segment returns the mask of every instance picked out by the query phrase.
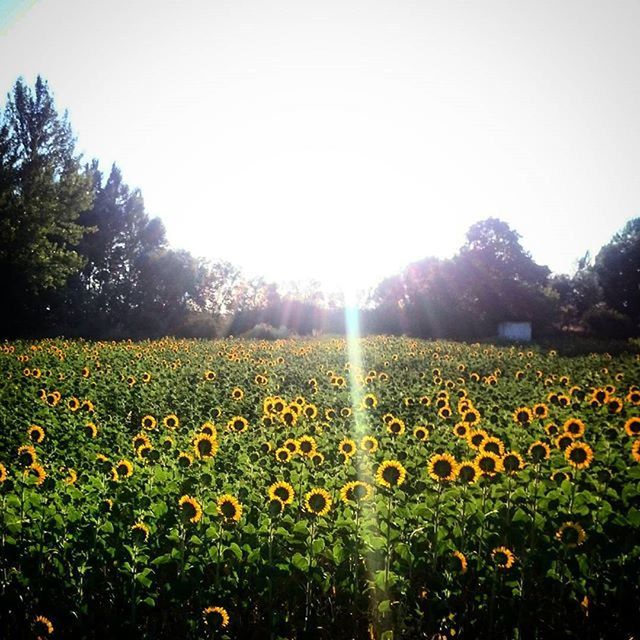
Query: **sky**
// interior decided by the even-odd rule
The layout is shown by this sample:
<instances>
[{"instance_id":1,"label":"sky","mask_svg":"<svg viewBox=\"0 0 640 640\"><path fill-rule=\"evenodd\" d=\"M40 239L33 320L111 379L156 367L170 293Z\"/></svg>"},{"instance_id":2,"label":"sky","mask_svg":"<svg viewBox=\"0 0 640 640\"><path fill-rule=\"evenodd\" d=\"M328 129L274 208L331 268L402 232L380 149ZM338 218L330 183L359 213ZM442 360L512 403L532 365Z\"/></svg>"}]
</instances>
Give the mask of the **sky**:
<instances>
[{"instance_id":1,"label":"sky","mask_svg":"<svg viewBox=\"0 0 640 640\"><path fill-rule=\"evenodd\" d=\"M640 214L640 2L627 0L384 0L0 0L0 93L4 98L19 75L32 85L39 73L50 83L59 111L66 109L85 159L98 158L105 173L116 161L129 185L141 188L149 215L162 217L171 245L210 259L230 260L250 276L261 275L272 281L315 280L328 289L370 286L424 256L450 257L461 247L468 226L492 215L508 222L536 261L559 273L571 273L586 250L596 253L627 220Z\"/></svg>"}]
</instances>

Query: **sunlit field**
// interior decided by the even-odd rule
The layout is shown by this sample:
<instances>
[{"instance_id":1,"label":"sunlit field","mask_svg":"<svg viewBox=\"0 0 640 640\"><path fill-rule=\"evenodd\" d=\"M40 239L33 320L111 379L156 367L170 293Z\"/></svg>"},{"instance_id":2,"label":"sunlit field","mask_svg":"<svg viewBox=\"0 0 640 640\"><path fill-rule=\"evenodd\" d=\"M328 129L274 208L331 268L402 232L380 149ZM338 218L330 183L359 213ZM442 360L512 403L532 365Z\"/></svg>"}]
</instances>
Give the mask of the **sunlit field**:
<instances>
[{"instance_id":1,"label":"sunlit field","mask_svg":"<svg viewBox=\"0 0 640 640\"><path fill-rule=\"evenodd\" d=\"M637 355L562 357L550 351L375 337L348 346L344 339L119 342L45 341L5 343L0 358L2 377L0 412L0 637L301 638L631 638L637 631L640 606L640 366Z\"/></svg>"}]
</instances>

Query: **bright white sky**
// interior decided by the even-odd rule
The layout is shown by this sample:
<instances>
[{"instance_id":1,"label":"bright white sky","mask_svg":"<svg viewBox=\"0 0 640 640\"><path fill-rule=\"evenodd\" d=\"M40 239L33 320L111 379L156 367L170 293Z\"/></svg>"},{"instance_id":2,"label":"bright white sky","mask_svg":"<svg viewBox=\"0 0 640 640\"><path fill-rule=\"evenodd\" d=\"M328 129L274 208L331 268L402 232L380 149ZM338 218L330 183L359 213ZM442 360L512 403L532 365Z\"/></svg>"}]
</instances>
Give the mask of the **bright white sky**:
<instances>
[{"instance_id":1,"label":"bright white sky","mask_svg":"<svg viewBox=\"0 0 640 640\"><path fill-rule=\"evenodd\" d=\"M364 287L427 255L449 257L462 245L466 229L477 220L497 215L517 230L534 258L557 272L570 272L587 248L595 253L628 219L640 215L640 1L626 0L472 0L465 2L450 0L252 0L0 0L0 93L5 96L20 74L32 85L38 72L50 83L60 112L66 107L85 158L98 157L105 173L116 160L129 185L141 187L149 214L162 217L172 245L212 259L228 259L250 274L273 280L316 279L333 289L347 280Z\"/></svg>"}]
</instances>

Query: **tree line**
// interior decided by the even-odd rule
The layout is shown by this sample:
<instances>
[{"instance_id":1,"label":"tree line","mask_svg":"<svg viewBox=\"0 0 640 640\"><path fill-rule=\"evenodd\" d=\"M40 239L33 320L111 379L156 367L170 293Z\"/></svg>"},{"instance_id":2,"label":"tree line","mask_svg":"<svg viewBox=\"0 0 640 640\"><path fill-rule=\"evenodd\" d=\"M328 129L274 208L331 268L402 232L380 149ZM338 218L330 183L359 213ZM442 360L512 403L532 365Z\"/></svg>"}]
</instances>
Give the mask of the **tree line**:
<instances>
[{"instance_id":1,"label":"tree line","mask_svg":"<svg viewBox=\"0 0 640 640\"><path fill-rule=\"evenodd\" d=\"M128 186L116 164L104 173L96 159L85 163L77 151L67 113L58 114L47 82L38 76L32 89L19 77L0 116L0 276L4 285L4 313L0 315L0 337L63 335L105 339L152 338L167 335L205 338L226 335L280 336L292 332L305 335L317 332L344 333L346 316L340 302L315 289L288 293L260 278L248 279L229 262L205 260L169 247L161 219L148 217L141 192ZM499 321L531 321L538 336L569 330L610 338L625 338L638 334L640 319L640 217L632 220L592 259L585 255L574 275L552 275L548 267L536 263L520 243L520 235L502 220L491 218L472 225L459 252L450 259L425 258L381 282L368 296L360 313L363 333L405 334L428 338L474 339L494 335Z\"/></svg>"}]
</instances>

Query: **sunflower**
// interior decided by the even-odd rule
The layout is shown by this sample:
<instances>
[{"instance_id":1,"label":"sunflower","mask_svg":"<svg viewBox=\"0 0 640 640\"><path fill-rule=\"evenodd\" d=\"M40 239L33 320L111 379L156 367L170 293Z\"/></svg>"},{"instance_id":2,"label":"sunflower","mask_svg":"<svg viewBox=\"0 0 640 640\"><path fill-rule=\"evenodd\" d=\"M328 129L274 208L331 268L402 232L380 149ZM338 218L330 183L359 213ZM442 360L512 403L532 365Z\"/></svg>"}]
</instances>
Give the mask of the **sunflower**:
<instances>
[{"instance_id":1,"label":"sunflower","mask_svg":"<svg viewBox=\"0 0 640 640\"><path fill-rule=\"evenodd\" d=\"M283 446L288 449L292 456L294 456L300 453L299 441L293 438L289 438L284 441Z\"/></svg>"},{"instance_id":2,"label":"sunflower","mask_svg":"<svg viewBox=\"0 0 640 640\"><path fill-rule=\"evenodd\" d=\"M317 407L313 404L308 404L304 407L303 412L304 416L308 419L313 419L317 416L318 412L318 411Z\"/></svg>"},{"instance_id":3,"label":"sunflower","mask_svg":"<svg viewBox=\"0 0 640 640\"><path fill-rule=\"evenodd\" d=\"M622 411L624 404L620 398L616 397L610 397L607 403L609 413L614 414L620 413Z\"/></svg>"},{"instance_id":4,"label":"sunflower","mask_svg":"<svg viewBox=\"0 0 640 640\"><path fill-rule=\"evenodd\" d=\"M558 449L563 451L574 442L575 438L570 432L564 432L556 437L555 444Z\"/></svg>"},{"instance_id":5,"label":"sunflower","mask_svg":"<svg viewBox=\"0 0 640 640\"><path fill-rule=\"evenodd\" d=\"M266 441L261 444L260 449L262 453L266 454L270 453L273 447L271 442Z\"/></svg>"},{"instance_id":6,"label":"sunflower","mask_svg":"<svg viewBox=\"0 0 640 640\"><path fill-rule=\"evenodd\" d=\"M215 628L226 628L229 623L229 616L225 608L218 606L209 606L203 610L203 617L206 625Z\"/></svg>"},{"instance_id":7,"label":"sunflower","mask_svg":"<svg viewBox=\"0 0 640 640\"><path fill-rule=\"evenodd\" d=\"M456 460L449 454L445 453L443 454L437 454L431 457L428 464L428 474L434 481L441 482L447 482L452 481L457 477L458 467Z\"/></svg>"},{"instance_id":8,"label":"sunflower","mask_svg":"<svg viewBox=\"0 0 640 640\"><path fill-rule=\"evenodd\" d=\"M136 383L136 379L134 376L130 375L126 378L126 381L129 387L133 387Z\"/></svg>"},{"instance_id":9,"label":"sunflower","mask_svg":"<svg viewBox=\"0 0 640 640\"><path fill-rule=\"evenodd\" d=\"M351 416L352 414L352 409L349 407L343 407L340 411L340 413L341 417L346 418Z\"/></svg>"},{"instance_id":10,"label":"sunflower","mask_svg":"<svg viewBox=\"0 0 640 640\"><path fill-rule=\"evenodd\" d=\"M403 434L405 430L405 425L404 421L398 418L393 417L392 419L387 422L386 427L387 431L393 436L398 436Z\"/></svg>"},{"instance_id":11,"label":"sunflower","mask_svg":"<svg viewBox=\"0 0 640 640\"><path fill-rule=\"evenodd\" d=\"M147 372L146 372L142 374L141 378L142 380L145 384L150 382L152 378L151 374Z\"/></svg>"},{"instance_id":12,"label":"sunflower","mask_svg":"<svg viewBox=\"0 0 640 640\"><path fill-rule=\"evenodd\" d=\"M305 435L298 438L298 446L299 450L303 455L308 457L312 457L315 452L317 448L317 444L315 439L311 436Z\"/></svg>"},{"instance_id":13,"label":"sunflower","mask_svg":"<svg viewBox=\"0 0 640 640\"><path fill-rule=\"evenodd\" d=\"M129 461L125 459L121 459L115 466L118 476L126 477L130 477L133 473L134 467L133 469L133 464Z\"/></svg>"},{"instance_id":14,"label":"sunflower","mask_svg":"<svg viewBox=\"0 0 640 640\"><path fill-rule=\"evenodd\" d=\"M548 423L544 428L548 436L552 437L558 434L559 432L559 426L554 423Z\"/></svg>"},{"instance_id":15,"label":"sunflower","mask_svg":"<svg viewBox=\"0 0 640 640\"><path fill-rule=\"evenodd\" d=\"M568 548L573 548L582 545L586 539L586 534L583 528L577 523L569 521L563 524L556 533L555 536L562 544Z\"/></svg>"},{"instance_id":16,"label":"sunflower","mask_svg":"<svg viewBox=\"0 0 640 640\"><path fill-rule=\"evenodd\" d=\"M329 408L325 410L325 416L326 420L331 421L337 416L335 409L331 408Z\"/></svg>"},{"instance_id":17,"label":"sunflower","mask_svg":"<svg viewBox=\"0 0 640 640\"><path fill-rule=\"evenodd\" d=\"M469 432L466 437L467 442L472 449L479 450L480 447L483 441L489 437L488 433L482 429L478 429Z\"/></svg>"},{"instance_id":18,"label":"sunflower","mask_svg":"<svg viewBox=\"0 0 640 640\"><path fill-rule=\"evenodd\" d=\"M515 452L509 452L504 454L502 458L502 465L504 470L507 474L512 475L523 469L525 465L525 463L522 457L519 453Z\"/></svg>"},{"instance_id":19,"label":"sunflower","mask_svg":"<svg viewBox=\"0 0 640 640\"><path fill-rule=\"evenodd\" d=\"M340 491L340 498L345 502L353 502L357 504L363 501L370 499L373 493L373 489L370 484L360 481L352 481L343 486Z\"/></svg>"},{"instance_id":20,"label":"sunflower","mask_svg":"<svg viewBox=\"0 0 640 640\"><path fill-rule=\"evenodd\" d=\"M464 461L458 465L458 473L457 478L464 483L472 483L476 482L481 473L475 461Z\"/></svg>"},{"instance_id":21,"label":"sunflower","mask_svg":"<svg viewBox=\"0 0 640 640\"><path fill-rule=\"evenodd\" d=\"M248 420L241 416L233 416L228 422L228 428L232 431L236 433L241 433L247 430L248 426Z\"/></svg>"},{"instance_id":22,"label":"sunflower","mask_svg":"<svg viewBox=\"0 0 640 640\"><path fill-rule=\"evenodd\" d=\"M577 441L573 443L565 449L565 457L569 464L577 469L581 469L589 467L594 457L592 449L587 443Z\"/></svg>"},{"instance_id":23,"label":"sunflower","mask_svg":"<svg viewBox=\"0 0 640 640\"><path fill-rule=\"evenodd\" d=\"M376 472L376 481L381 485L388 488L394 488L403 484L406 478L406 470L400 462L396 460L390 460L388 461L383 461L379 466Z\"/></svg>"},{"instance_id":24,"label":"sunflower","mask_svg":"<svg viewBox=\"0 0 640 640\"><path fill-rule=\"evenodd\" d=\"M438 416L443 419L445 420L451 417L452 413L452 411L449 405L445 405L447 406L444 406L438 410Z\"/></svg>"},{"instance_id":25,"label":"sunflower","mask_svg":"<svg viewBox=\"0 0 640 640\"><path fill-rule=\"evenodd\" d=\"M377 407L378 403L377 397L373 394L369 393L362 397L361 404L361 408L366 409L371 409Z\"/></svg>"},{"instance_id":26,"label":"sunflower","mask_svg":"<svg viewBox=\"0 0 640 640\"><path fill-rule=\"evenodd\" d=\"M490 452L486 452L478 454L475 459L475 463L482 475L490 477L494 476L499 472L503 470L502 461L498 455Z\"/></svg>"},{"instance_id":27,"label":"sunflower","mask_svg":"<svg viewBox=\"0 0 640 640\"><path fill-rule=\"evenodd\" d=\"M283 446L275 450L275 454L276 460L281 463L289 462L292 456L291 452L288 448Z\"/></svg>"},{"instance_id":28,"label":"sunflower","mask_svg":"<svg viewBox=\"0 0 640 640\"><path fill-rule=\"evenodd\" d=\"M633 458L636 462L640 462L640 438L635 440L631 448L631 454Z\"/></svg>"},{"instance_id":29,"label":"sunflower","mask_svg":"<svg viewBox=\"0 0 640 640\"><path fill-rule=\"evenodd\" d=\"M52 635L54 631L54 627L50 620L46 617L41 615L35 617L33 625L37 640L44 640L45 637Z\"/></svg>"},{"instance_id":30,"label":"sunflower","mask_svg":"<svg viewBox=\"0 0 640 640\"><path fill-rule=\"evenodd\" d=\"M458 422L453 426L453 431L455 435L461 438L466 438L471 430L469 426L464 422Z\"/></svg>"},{"instance_id":31,"label":"sunflower","mask_svg":"<svg viewBox=\"0 0 640 640\"><path fill-rule=\"evenodd\" d=\"M217 506L218 514L227 522L239 522L240 518L241 518L243 509L237 498L229 494L224 494L217 499Z\"/></svg>"},{"instance_id":32,"label":"sunflower","mask_svg":"<svg viewBox=\"0 0 640 640\"><path fill-rule=\"evenodd\" d=\"M68 476L64 478L64 480L65 484L70 485L74 485L77 481L77 472L72 468L68 468L67 471Z\"/></svg>"},{"instance_id":33,"label":"sunflower","mask_svg":"<svg viewBox=\"0 0 640 640\"><path fill-rule=\"evenodd\" d=\"M457 560L459 564L458 570L461 574L465 574L467 572L468 566L467 560L464 554L457 550L452 552L451 556Z\"/></svg>"},{"instance_id":34,"label":"sunflower","mask_svg":"<svg viewBox=\"0 0 640 640\"><path fill-rule=\"evenodd\" d=\"M231 391L231 396L233 400L238 401L242 400L244 396L244 392L241 388L237 387L236 387Z\"/></svg>"},{"instance_id":35,"label":"sunflower","mask_svg":"<svg viewBox=\"0 0 640 640\"><path fill-rule=\"evenodd\" d=\"M375 452L378 448L378 442L376 438L372 436L363 436L360 442L360 449L370 454Z\"/></svg>"},{"instance_id":36,"label":"sunflower","mask_svg":"<svg viewBox=\"0 0 640 640\"><path fill-rule=\"evenodd\" d=\"M196 457L200 459L209 459L216 455L218 448L218 441L211 436L203 433L197 435L194 439L193 447Z\"/></svg>"},{"instance_id":37,"label":"sunflower","mask_svg":"<svg viewBox=\"0 0 640 640\"><path fill-rule=\"evenodd\" d=\"M277 481L268 488L268 497L271 499L279 499L284 504L290 504L294 501L295 493L293 487L289 483L282 481Z\"/></svg>"},{"instance_id":38,"label":"sunflower","mask_svg":"<svg viewBox=\"0 0 640 640\"><path fill-rule=\"evenodd\" d=\"M281 412L280 417L281 422L289 427L294 426L298 419L298 413L290 406L285 409L285 410Z\"/></svg>"},{"instance_id":39,"label":"sunflower","mask_svg":"<svg viewBox=\"0 0 640 640\"><path fill-rule=\"evenodd\" d=\"M538 403L533 406L532 411L533 415L538 419L545 419L548 415L548 408L546 404L542 403Z\"/></svg>"},{"instance_id":40,"label":"sunflower","mask_svg":"<svg viewBox=\"0 0 640 640\"><path fill-rule=\"evenodd\" d=\"M136 541L143 542L141 541L147 542L149 537L150 531L147 525L142 522L138 522L130 527Z\"/></svg>"},{"instance_id":41,"label":"sunflower","mask_svg":"<svg viewBox=\"0 0 640 640\"><path fill-rule=\"evenodd\" d=\"M352 439L344 438L339 444L339 452L343 454L347 458L351 458L356 452L357 448L356 443Z\"/></svg>"},{"instance_id":42,"label":"sunflower","mask_svg":"<svg viewBox=\"0 0 640 640\"><path fill-rule=\"evenodd\" d=\"M21 464L28 467L35 463L37 459L37 455L35 449L32 445L23 445L18 448L18 454L19 460Z\"/></svg>"},{"instance_id":43,"label":"sunflower","mask_svg":"<svg viewBox=\"0 0 640 640\"><path fill-rule=\"evenodd\" d=\"M192 523L196 523L200 521L202 517L202 507L196 499L187 495L183 495L178 502L179 507L181 508L184 519Z\"/></svg>"},{"instance_id":44,"label":"sunflower","mask_svg":"<svg viewBox=\"0 0 640 640\"><path fill-rule=\"evenodd\" d=\"M37 425L33 425L28 428L27 434L30 439L37 444L39 444L43 441L45 437L45 433L43 428Z\"/></svg>"},{"instance_id":45,"label":"sunflower","mask_svg":"<svg viewBox=\"0 0 640 640\"><path fill-rule=\"evenodd\" d=\"M201 433L210 436L214 439L217 439L217 429L215 425L211 422L208 421L203 424L200 428Z\"/></svg>"},{"instance_id":46,"label":"sunflower","mask_svg":"<svg viewBox=\"0 0 640 640\"><path fill-rule=\"evenodd\" d=\"M545 443L541 441L534 441L530 446L528 450L528 454L534 462L538 463L544 459L548 459L550 454L550 450L549 446Z\"/></svg>"},{"instance_id":47,"label":"sunflower","mask_svg":"<svg viewBox=\"0 0 640 640\"><path fill-rule=\"evenodd\" d=\"M47 475L45 470L43 466L35 462L24 470L24 476L25 478L33 476L35 477L35 484L38 486L42 485Z\"/></svg>"},{"instance_id":48,"label":"sunflower","mask_svg":"<svg viewBox=\"0 0 640 640\"><path fill-rule=\"evenodd\" d=\"M0 484L4 483L7 480L8 476L7 470L5 466L4 465L0 463Z\"/></svg>"},{"instance_id":49,"label":"sunflower","mask_svg":"<svg viewBox=\"0 0 640 640\"><path fill-rule=\"evenodd\" d=\"M563 427L563 431L567 432L571 434L577 438L582 437L585 431L585 425L583 421L577 418L570 418L564 422Z\"/></svg>"},{"instance_id":50,"label":"sunflower","mask_svg":"<svg viewBox=\"0 0 640 640\"><path fill-rule=\"evenodd\" d=\"M143 429L150 430L154 429L157 425L157 421L154 416L149 415L145 415L141 420L141 425Z\"/></svg>"},{"instance_id":51,"label":"sunflower","mask_svg":"<svg viewBox=\"0 0 640 640\"><path fill-rule=\"evenodd\" d=\"M332 500L328 492L321 488L314 488L305 494L304 501L305 507L308 512L318 516L325 516L329 511L332 504Z\"/></svg>"},{"instance_id":52,"label":"sunflower","mask_svg":"<svg viewBox=\"0 0 640 640\"><path fill-rule=\"evenodd\" d=\"M321 452L317 452L312 456L311 461L317 466L321 466L324 462L325 458L323 454Z\"/></svg>"},{"instance_id":53,"label":"sunflower","mask_svg":"<svg viewBox=\"0 0 640 640\"><path fill-rule=\"evenodd\" d=\"M132 440L133 450L136 451L142 446L151 444L150 440L146 433L142 432L133 437Z\"/></svg>"},{"instance_id":54,"label":"sunflower","mask_svg":"<svg viewBox=\"0 0 640 640\"><path fill-rule=\"evenodd\" d=\"M462 418L463 422L467 424L470 427L476 426L480 421L480 413L475 409L471 407L463 411Z\"/></svg>"},{"instance_id":55,"label":"sunflower","mask_svg":"<svg viewBox=\"0 0 640 640\"><path fill-rule=\"evenodd\" d=\"M170 429L177 429L180 423L178 417L174 414L170 414L163 418L163 422L164 426Z\"/></svg>"},{"instance_id":56,"label":"sunflower","mask_svg":"<svg viewBox=\"0 0 640 640\"><path fill-rule=\"evenodd\" d=\"M86 435L91 438L96 438L98 434L98 429L97 427L94 423L90 422L85 424L84 429Z\"/></svg>"},{"instance_id":57,"label":"sunflower","mask_svg":"<svg viewBox=\"0 0 640 640\"><path fill-rule=\"evenodd\" d=\"M80 407L80 401L74 396L73 396L67 400L67 408L73 412L77 411Z\"/></svg>"},{"instance_id":58,"label":"sunflower","mask_svg":"<svg viewBox=\"0 0 640 640\"><path fill-rule=\"evenodd\" d=\"M508 570L515 564L516 558L512 551L505 547L501 546L493 549L491 555L498 569Z\"/></svg>"},{"instance_id":59,"label":"sunflower","mask_svg":"<svg viewBox=\"0 0 640 640\"><path fill-rule=\"evenodd\" d=\"M162 440L162 443L161 441L162 446L165 450L169 450L173 448L175 444L174 440L169 436L165 436Z\"/></svg>"},{"instance_id":60,"label":"sunflower","mask_svg":"<svg viewBox=\"0 0 640 640\"><path fill-rule=\"evenodd\" d=\"M489 437L484 439L480 445L479 450L482 453L493 453L499 456L504 456L504 444L499 438L493 437Z\"/></svg>"},{"instance_id":61,"label":"sunflower","mask_svg":"<svg viewBox=\"0 0 640 640\"><path fill-rule=\"evenodd\" d=\"M427 440L429 436L429 432L427 428L423 426L416 426L413 431L414 437L419 441L423 442Z\"/></svg>"},{"instance_id":62,"label":"sunflower","mask_svg":"<svg viewBox=\"0 0 640 640\"><path fill-rule=\"evenodd\" d=\"M527 407L518 407L513 414L513 418L516 423L525 426L533 421L533 414L531 410Z\"/></svg>"},{"instance_id":63,"label":"sunflower","mask_svg":"<svg viewBox=\"0 0 640 640\"><path fill-rule=\"evenodd\" d=\"M635 416L630 418L625 422L624 427L626 434L632 437L636 437L640 436L640 417Z\"/></svg>"},{"instance_id":64,"label":"sunflower","mask_svg":"<svg viewBox=\"0 0 640 640\"><path fill-rule=\"evenodd\" d=\"M640 390L636 389L631 389L625 398L628 402L634 405L640 405Z\"/></svg>"},{"instance_id":65,"label":"sunflower","mask_svg":"<svg viewBox=\"0 0 640 640\"><path fill-rule=\"evenodd\" d=\"M211 381L215 380L216 376L216 372L209 370L208 370L204 372L203 376L206 381Z\"/></svg>"}]
</instances>

